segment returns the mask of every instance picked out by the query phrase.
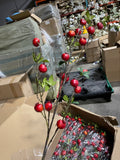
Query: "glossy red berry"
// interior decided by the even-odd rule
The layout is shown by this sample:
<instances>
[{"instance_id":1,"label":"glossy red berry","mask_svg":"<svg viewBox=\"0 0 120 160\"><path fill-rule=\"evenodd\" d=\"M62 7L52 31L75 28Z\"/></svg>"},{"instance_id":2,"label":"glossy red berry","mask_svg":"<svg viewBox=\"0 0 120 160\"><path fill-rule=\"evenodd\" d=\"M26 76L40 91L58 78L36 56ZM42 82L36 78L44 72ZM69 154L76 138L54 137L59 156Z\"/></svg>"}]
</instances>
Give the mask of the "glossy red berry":
<instances>
[{"instance_id":1,"label":"glossy red berry","mask_svg":"<svg viewBox=\"0 0 120 160\"><path fill-rule=\"evenodd\" d=\"M49 111L52 109L52 103L51 102L47 102L46 104L45 102L45 108L48 112Z\"/></svg>"},{"instance_id":2,"label":"glossy red berry","mask_svg":"<svg viewBox=\"0 0 120 160\"><path fill-rule=\"evenodd\" d=\"M65 78L65 73L63 73L62 76L62 80L64 80ZM69 81L69 77L66 75L66 82Z\"/></svg>"},{"instance_id":3,"label":"glossy red berry","mask_svg":"<svg viewBox=\"0 0 120 160\"><path fill-rule=\"evenodd\" d=\"M83 72L88 72L88 70L87 69L83 69Z\"/></svg>"},{"instance_id":4,"label":"glossy red berry","mask_svg":"<svg viewBox=\"0 0 120 160\"><path fill-rule=\"evenodd\" d=\"M98 154L96 153L94 153L94 158L98 158Z\"/></svg>"},{"instance_id":5,"label":"glossy red berry","mask_svg":"<svg viewBox=\"0 0 120 160\"><path fill-rule=\"evenodd\" d=\"M95 30L95 28L91 26L89 26L88 29L87 29L89 34L94 34Z\"/></svg>"},{"instance_id":6,"label":"glossy red berry","mask_svg":"<svg viewBox=\"0 0 120 160\"><path fill-rule=\"evenodd\" d=\"M66 155L66 151L64 150L62 150L61 155L64 155L62 156Z\"/></svg>"},{"instance_id":7,"label":"glossy red berry","mask_svg":"<svg viewBox=\"0 0 120 160\"><path fill-rule=\"evenodd\" d=\"M57 152L56 150L54 153L55 156L58 156L59 154L58 150Z\"/></svg>"},{"instance_id":8,"label":"glossy red berry","mask_svg":"<svg viewBox=\"0 0 120 160\"><path fill-rule=\"evenodd\" d=\"M82 37L84 38L80 38L79 41L80 45L86 45L87 41L86 38Z\"/></svg>"},{"instance_id":9,"label":"glossy red berry","mask_svg":"<svg viewBox=\"0 0 120 160\"><path fill-rule=\"evenodd\" d=\"M72 149L68 152L71 154L75 153L74 152L74 150Z\"/></svg>"},{"instance_id":10,"label":"glossy red berry","mask_svg":"<svg viewBox=\"0 0 120 160\"><path fill-rule=\"evenodd\" d=\"M68 61L70 57L71 56L67 53L63 53L62 55L62 59L65 61Z\"/></svg>"},{"instance_id":11,"label":"glossy red berry","mask_svg":"<svg viewBox=\"0 0 120 160\"><path fill-rule=\"evenodd\" d=\"M76 35L80 35L81 33L80 27L79 29L78 27L75 31Z\"/></svg>"},{"instance_id":12,"label":"glossy red berry","mask_svg":"<svg viewBox=\"0 0 120 160\"><path fill-rule=\"evenodd\" d=\"M43 108L43 105L38 103L36 103L34 107L35 111L38 112L42 112Z\"/></svg>"},{"instance_id":13,"label":"glossy red berry","mask_svg":"<svg viewBox=\"0 0 120 160\"><path fill-rule=\"evenodd\" d=\"M84 19L80 19L80 24L82 25L86 25L86 20Z\"/></svg>"},{"instance_id":14,"label":"glossy red berry","mask_svg":"<svg viewBox=\"0 0 120 160\"><path fill-rule=\"evenodd\" d=\"M66 122L65 121L60 119L60 120L57 121L57 127L60 129L64 129L66 126Z\"/></svg>"},{"instance_id":15,"label":"glossy red berry","mask_svg":"<svg viewBox=\"0 0 120 160\"><path fill-rule=\"evenodd\" d=\"M79 86L75 87L74 92L76 93L80 93L81 92L81 88L82 87Z\"/></svg>"},{"instance_id":16,"label":"glossy red berry","mask_svg":"<svg viewBox=\"0 0 120 160\"><path fill-rule=\"evenodd\" d=\"M40 64L39 67L39 71L43 73L47 72L47 68L45 64Z\"/></svg>"},{"instance_id":17,"label":"glossy red berry","mask_svg":"<svg viewBox=\"0 0 120 160\"><path fill-rule=\"evenodd\" d=\"M34 38L33 41L33 45L37 47L38 47L40 43L40 39L38 38Z\"/></svg>"},{"instance_id":18,"label":"glossy red berry","mask_svg":"<svg viewBox=\"0 0 120 160\"><path fill-rule=\"evenodd\" d=\"M73 87L77 87L79 84L78 80L74 79L73 78L70 82L70 83Z\"/></svg>"},{"instance_id":19,"label":"glossy red berry","mask_svg":"<svg viewBox=\"0 0 120 160\"><path fill-rule=\"evenodd\" d=\"M99 30L103 29L103 24L100 22L98 23L97 24L98 29L101 29Z\"/></svg>"},{"instance_id":20,"label":"glossy red berry","mask_svg":"<svg viewBox=\"0 0 120 160\"><path fill-rule=\"evenodd\" d=\"M68 33L69 38L70 37L74 37L75 36L75 32L72 30L71 29Z\"/></svg>"}]
</instances>

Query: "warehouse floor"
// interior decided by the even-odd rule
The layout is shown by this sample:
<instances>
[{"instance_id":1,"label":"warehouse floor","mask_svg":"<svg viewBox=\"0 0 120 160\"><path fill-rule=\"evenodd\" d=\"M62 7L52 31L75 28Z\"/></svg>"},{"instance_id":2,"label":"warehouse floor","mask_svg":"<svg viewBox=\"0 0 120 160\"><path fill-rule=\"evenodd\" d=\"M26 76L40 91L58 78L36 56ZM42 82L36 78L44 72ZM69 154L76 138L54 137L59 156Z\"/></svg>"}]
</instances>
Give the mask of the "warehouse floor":
<instances>
[{"instance_id":1,"label":"warehouse floor","mask_svg":"<svg viewBox=\"0 0 120 160\"><path fill-rule=\"evenodd\" d=\"M117 118L119 124L120 126L120 82L112 82L110 83L114 91L115 92L111 94L111 100L112 101L108 102L101 98L94 99L90 99L85 101L80 101L80 105L79 106L88 110L94 113L105 116L107 115L114 116ZM83 69L88 69L96 67L101 64L89 63L91 64L81 64L81 62L75 65L73 65L72 71L77 71L75 70L79 67L85 68Z\"/></svg>"}]
</instances>

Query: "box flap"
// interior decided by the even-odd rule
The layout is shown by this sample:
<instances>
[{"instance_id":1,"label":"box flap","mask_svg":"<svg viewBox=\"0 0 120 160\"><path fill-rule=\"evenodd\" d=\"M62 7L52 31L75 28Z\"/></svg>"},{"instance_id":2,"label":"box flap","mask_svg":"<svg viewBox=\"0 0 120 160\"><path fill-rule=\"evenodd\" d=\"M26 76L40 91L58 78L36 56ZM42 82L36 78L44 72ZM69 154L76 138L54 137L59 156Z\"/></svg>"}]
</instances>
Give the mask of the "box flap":
<instances>
[{"instance_id":1,"label":"box flap","mask_svg":"<svg viewBox=\"0 0 120 160\"><path fill-rule=\"evenodd\" d=\"M10 16L10 17L13 21L17 21L21 20L30 16L30 12L27 10L25 11L20 13L13 16Z\"/></svg>"},{"instance_id":2,"label":"box flap","mask_svg":"<svg viewBox=\"0 0 120 160\"><path fill-rule=\"evenodd\" d=\"M116 131L115 138L114 142L115 140L114 145L113 152L112 153L111 160L119 160L120 158L120 127L115 127Z\"/></svg>"},{"instance_id":3,"label":"box flap","mask_svg":"<svg viewBox=\"0 0 120 160\"><path fill-rule=\"evenodd\" d=\"M1 103L0 108L0 126L7 118L8 120L9 116L11 116L17 109L17 108L23 104L25 100L25 97L21 97L23 98L11 99L7 100L3 102L4 101L0 101L0 105Z\"/></svg>"},{"instance_id":4,"label":"box flap","mask_svg":"<svg viewBox=\"0 0 120 160\"><path fill-rule=\"evenodd\" d=\"M0 86L6 85L12 83L12 84L15 83L19 82L21 79L22 78L26 75L24 74L25 73L21 74L10 76L3 78L0 79Z\"/></svg>"}]
</instances>

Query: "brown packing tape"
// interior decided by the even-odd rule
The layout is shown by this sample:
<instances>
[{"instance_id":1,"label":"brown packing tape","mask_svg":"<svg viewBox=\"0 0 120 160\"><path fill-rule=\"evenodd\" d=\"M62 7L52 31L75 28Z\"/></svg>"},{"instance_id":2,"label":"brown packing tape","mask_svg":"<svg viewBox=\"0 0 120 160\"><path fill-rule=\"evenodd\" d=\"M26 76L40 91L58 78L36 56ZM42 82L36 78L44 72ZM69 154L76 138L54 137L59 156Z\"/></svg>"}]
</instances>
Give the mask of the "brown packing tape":
<instances>
[{"instance_id":1,"label":"brown packing tape","mask_svg":"<svg viewBox=\"0 0 120 160\"><path fill-rule=\"evenodd\" d=\"M27 10L25 11L20 13L13 16L10 16L10 17L13 21L17 21L21 20L30 16L30 12Z\"/></svg>"},{"instance_id":2,"label":"brown packing tape","mask_svg":"<svg viewBox=\"0 0 120 160\"><path fill-rule=\"evenodd\" d=\"M31 16L32 18L40 24L42 23L42 19L40 18L36 15L32 13Z\"/></svg>"}]
</instances>

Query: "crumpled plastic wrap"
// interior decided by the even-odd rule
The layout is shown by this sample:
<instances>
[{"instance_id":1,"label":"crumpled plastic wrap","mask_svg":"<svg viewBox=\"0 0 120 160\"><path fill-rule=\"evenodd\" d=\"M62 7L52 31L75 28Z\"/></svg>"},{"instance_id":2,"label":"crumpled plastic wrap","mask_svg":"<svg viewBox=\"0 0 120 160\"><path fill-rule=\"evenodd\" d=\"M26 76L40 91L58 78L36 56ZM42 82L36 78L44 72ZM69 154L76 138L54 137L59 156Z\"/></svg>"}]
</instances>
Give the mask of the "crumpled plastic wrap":
<instances>
[{"instance_id":1,"label":"crumpled plastic wrap","mask_svg":"<svg viewBox=\"0 0 120 160\"><path fill-rule=\"evenodd\" d=\"M37 7L35 7L30 11L35 14L43 20L46 20L50 18L55 17L58 19L60 18L59 11L56 7L50 4L45 4L47 5L41 5Z\"/></svg>"},{"instance_id":2,"label":"crumpled plastic wrap","mask_svg":"<svg viewBox=\"0 0 120 160\"><path fill-rule=\"evenodd\" d=\"M63 70L63 65L61 66L59 66L59 62L63 59L61 59L61 55L66 52L66 48L64 40L62 35L60 34L58 35L52 36L51 38L53 39L53 43L52 44L53 50L55 61L55 67L56 71L60 70L62 68Z\"/></svg>"},{"instance_id":3,"label":"crumpled plastic wrap","mask_svg":"<svg viewBox=\"0 0 120 160\"><path fill-rule=\"evenodd\" d=\"M66 123L66 126L57 145L53 155L51 159L52 160L70 159L71 160L94 160L98 159L103 160L109 160L110 158L111 150L111 146L108 138L105 131L102 130L97 124L86 122L82 119L79 116L74 118L70 117L67 115L65 119Z\"/></svg>"}]
</instances>

